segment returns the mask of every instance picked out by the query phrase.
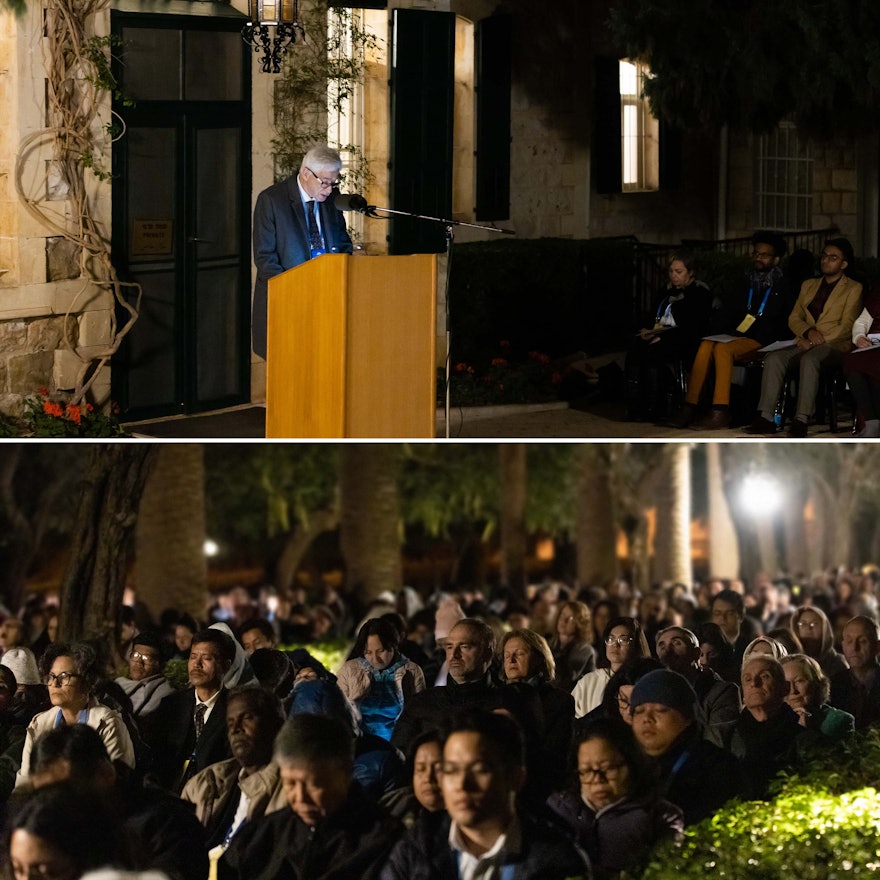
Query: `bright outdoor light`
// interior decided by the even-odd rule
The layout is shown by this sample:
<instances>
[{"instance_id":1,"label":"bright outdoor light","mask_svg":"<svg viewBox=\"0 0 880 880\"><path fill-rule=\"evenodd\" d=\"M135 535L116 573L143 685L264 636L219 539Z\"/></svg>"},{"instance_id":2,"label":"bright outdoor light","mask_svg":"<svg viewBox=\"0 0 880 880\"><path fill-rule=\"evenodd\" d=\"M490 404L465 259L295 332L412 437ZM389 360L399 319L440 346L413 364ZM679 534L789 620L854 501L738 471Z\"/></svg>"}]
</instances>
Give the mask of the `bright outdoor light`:
<instances>
[{"instance_id":1,"label":"bright outdoor light","mask_svg":"<svg viewBox=\"0 0 880 880\"><path fill-rule=\"evenodd\" d=\"M205 539L203 546L203 552L206 557L215 557L219 552L219 545L214 541L210 539Z\"/></svg>"},{"instance_id":2,"label":"bright outdoor light","mask_svg":"<svg viewBox=\"0 0 880 880\"><path fill-rule=\"evenodd\" d=\"M743 480L739 496L741 505L747 513L755 517L769 516L773 514L780 508L783 498L781 486L775 478L764 474L749 474Z\"/></svg>"}]
</instances>

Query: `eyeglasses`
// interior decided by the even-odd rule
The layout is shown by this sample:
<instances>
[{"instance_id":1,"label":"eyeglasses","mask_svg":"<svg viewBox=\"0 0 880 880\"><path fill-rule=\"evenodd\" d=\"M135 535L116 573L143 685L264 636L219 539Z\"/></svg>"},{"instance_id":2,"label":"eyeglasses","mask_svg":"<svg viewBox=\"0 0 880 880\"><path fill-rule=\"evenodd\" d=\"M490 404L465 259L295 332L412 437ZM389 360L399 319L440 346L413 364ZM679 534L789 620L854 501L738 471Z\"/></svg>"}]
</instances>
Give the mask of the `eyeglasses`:
<instances>
[{"instance_id":1,"label":"eyeglasses","mask_svg":"<svg viewBox=\"0 0 880 880\"><path fill-rule=\"evenodd\" d=\"M751 255L753 259L773 259L776 255L772 252L763 251L765 252L753 251Z\"/></svg>"},{"instance_id":2,"label":"eyeglasses","mask_svg":"<svg viewBox=\"0 0 880 880\"><path fill-rule=\"evenodd\" d=\"M133 651L131 655L131 660L141 662L145 664L153 664L158 662L158 658L150 655L145 655L137 651Z\"/></svg>"},{"instance_id":3,"label":"eyeglasses","mask_svg":"<svg viewBox=\"0 0 880 880\"><path fill-rule=\"evenodd\" d=\"M812 631L820 625L815 622L799 621L797 625L798 630L805 631Z\"/></svg>"},{"instance_id":4,"label":"eyeglasses","mask_svg":"<svg viewBox=\"0 0 880 880\"><path fill-rule=\"evenodd\" d=\"M63 687L68 686L71 680L77 677L82 677L78 674L65 671L56 674L51 672L46 675L46 682L47 686L51 686L53 683L59 687Z\"/></svg>"},{"instance_id":5,"label":"eyeglasses","mask_svg":"<svg viewBox=\"0 0 880 880\"><path fill-rule=\"evenodd\" d=\"M831 262L837 262L843 259L841 256L827 253L823 251L820 255L820 259Z\"/></svg>"},{"instance_id":6,"label":"eyeglasses","mask_svg":"<svg viewBox=\"0 0 880 880\"><path fill-rule=\"evenodd\" d=\"M305 167L314 178L315 180L319 182L322 188L331 188L336 186L340 183L338 177L334 180L326 180L320 177L313 171L309 167Z\"/></svg>"},{"instance_id":7,"label":"eyeglasses","mask_svg":"<svg viewBox=\"0 0 880 880\"><path fill-rule=\"evenodd\" d=\"M616 644L621 647L631 644L635 639L631 636L620 636L616 637L612 636L605 637L604 643L608 646Z\"/></svg>"},{"instance_id":8,"label":"eyeglasses","mask_svg":"<svg viewBox=\"0 0 880 880\"><path fill-rule=\"evenodd\" d=\"M622 709L630 709L631 705L630 699L623 694L619 693L616 698L619 705Z\"/></svg>"},{"instance_id":9,"label":"eyeglasses","mask_svg":"<svg viewBox=\"0 0 880 880\"><path fill-rule=\"evenodd\" d=\"M590 783L598 781L608 782L616 779L622 768L626 767L622 762L604 767L587 767L579 768L578 773L580 780L585 783Z\"/></svg>"}]
</instances>

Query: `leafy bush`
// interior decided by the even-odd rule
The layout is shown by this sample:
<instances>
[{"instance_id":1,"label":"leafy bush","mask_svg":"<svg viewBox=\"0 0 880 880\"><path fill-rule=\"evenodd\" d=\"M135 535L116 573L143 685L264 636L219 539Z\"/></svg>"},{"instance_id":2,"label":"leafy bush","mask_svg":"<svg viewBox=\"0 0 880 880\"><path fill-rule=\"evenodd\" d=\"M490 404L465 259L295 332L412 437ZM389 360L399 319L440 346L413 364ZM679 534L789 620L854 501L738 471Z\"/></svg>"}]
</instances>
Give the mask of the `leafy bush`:
<instances>
[{"instance_id":1,"label":"leafy bush","mask_svg":"<svg viewBox=\"0 0 880 880\"><path fill-rule=\"evenodd\" d=\"M453 406L537 403L559 400L565 370L552 362L549 356L537 351L530 351L525 359L515 359L510 356L508 342L502 340L499 352L487 362L471 364L464 362L455 363L452 370L450 399ZM445 370L438 371L437 386L438 405L442 405L445 398Z\"/></svg>"},{"instance_id":2,"label":"leafy bush","mask_svg":"<svg viewBox=\"0 0 880 880\"><path fill-rule=\"evenodd\" d=\"M653 852L642 880L684 880L711 875L718 878L776 880L835 880L842 877L861 876L880 871L880 731L873 730L855 736L844 746L814 759L800 775L777 780L775 798L768 802L736 802L718 812L715 816L687 829L682 845L664 844Z\"/></svg>"},{"instance_id":3,"label":"leafy bush","mask_svg":"<svg viewBox=\"0 0 880 880\"><path fill-rule=\"evenodd\" d=\"M291 651L297 648L302 648L308 651L312 656L323 664L326 669L335 674L345 661L352 644L349 640L339 639L305 644L294 644L279 646L281 650Z\"/></svg>"},{"instance_id":4,"label":"leafy bush","mask_svg":"<svg viewBox=\"0 0 880 880\"><path fill-rule=\"evenodd\" d=\"M53 396L44 388L38 393L25 398L22 415L17 419L4 416L0 417L0 436L5 437L27 436L57 438L64 437L92 437L103 438L124 436L124 432L115 413L106 414L99 411L90 403L73 404L60 395Z\"/></svg>"}]
</instances>

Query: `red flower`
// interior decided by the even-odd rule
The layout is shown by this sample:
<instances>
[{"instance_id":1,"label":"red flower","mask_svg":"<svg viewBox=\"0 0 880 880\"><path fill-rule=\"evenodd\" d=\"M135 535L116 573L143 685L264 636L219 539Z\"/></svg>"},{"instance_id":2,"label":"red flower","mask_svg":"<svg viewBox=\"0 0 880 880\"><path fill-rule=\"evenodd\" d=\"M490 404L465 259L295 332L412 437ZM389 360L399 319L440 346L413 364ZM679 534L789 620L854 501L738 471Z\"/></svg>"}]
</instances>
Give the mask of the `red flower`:
<instances>
[{"instance_id":1,"label":"red flower","mask_svg":"<svg viewBox=\"0 0 880 880\"><path fill-rule=\"evenodd\" d=\"M79 405L68 404L66 407L66 417L78 425L81 423L82 411Z\"/></svg>"},{"instance_id":2,"label":"red flower","mask_svg":"<svg viewBox=\"0 0 880 880\"><path fill-rule=\"evenodd\" d=\"M63 411L60 404L46 400L43 404L43 409L45 413L51 416L59 418L63 418Z\"/></svg>"},{"instance_id":3,"label":"red flower","mask_svg":"<svg viewBox=\"0 0 880 880\"><path fill-rule=\"evenodd\" d=\"M497 358L493 358L491 362L491 366L503 366L507 364L507 359L499 357Z\"/></svg>"},{"instance_id":4,"label":"red flower","mask_svg":"<svg viewBox=\"0 0 880 880\"><path fill-rule=\"evenodd\" d=\"M42 387L39 392L42 397L47 398L48 398L49 394L48 389L44 387Z\"/></svg>"},{"instance_id":5,"label":"red flower","mask_svg":"<svg viewBox=\"0 0 880 880\"><path fill-rule=\"evenodd\" d=\"M88 413L90 413L94 412L94 407L91 403L86 403L86 409Z\"/></svg>"},{"instance_id":6,"label":"red flower","mask_svg":"<svg viewBox=\"0 0 880 880\"><path fill-rule=\"evenodd\" d=\"M467 363L461 362L456 364L455 369L456 372L467 372L469 369Z\"/></svg>"}]
</instances>

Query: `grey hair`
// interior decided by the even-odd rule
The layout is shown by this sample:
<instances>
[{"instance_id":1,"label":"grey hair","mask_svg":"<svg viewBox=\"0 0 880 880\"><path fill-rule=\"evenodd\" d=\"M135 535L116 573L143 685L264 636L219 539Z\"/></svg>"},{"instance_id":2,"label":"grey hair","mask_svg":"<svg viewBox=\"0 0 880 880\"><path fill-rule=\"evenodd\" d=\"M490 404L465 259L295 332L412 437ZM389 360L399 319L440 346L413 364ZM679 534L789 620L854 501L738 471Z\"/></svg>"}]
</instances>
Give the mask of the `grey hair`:
<instances>
[{"instance_id":1,"label":"grey hair","mask_svg":"<svg viewBox=\"0 0 880 880\"><path fill-rule=\"evenodd\" d=\"M353 764L354 754L354 741L350 731L342 721L332 716L309 714L299 714L294 716L283 724L274 741L273 758L281 766L297 763L308 763L320 761L334 762L349 767Z\"/></svg>"},{"instance_id":2,"label":"grey hair","mask_svg":"<svg viewBox=\"0 0 880 880\"><path fill-rule=\"evenodd\" d=\"M312 147L304 156L301 165L301 170L307 168L313 171L326 171L339 172L342 167L342 161L338 152L327 145L323 144Z\"/></svg>"}]
</instances>

